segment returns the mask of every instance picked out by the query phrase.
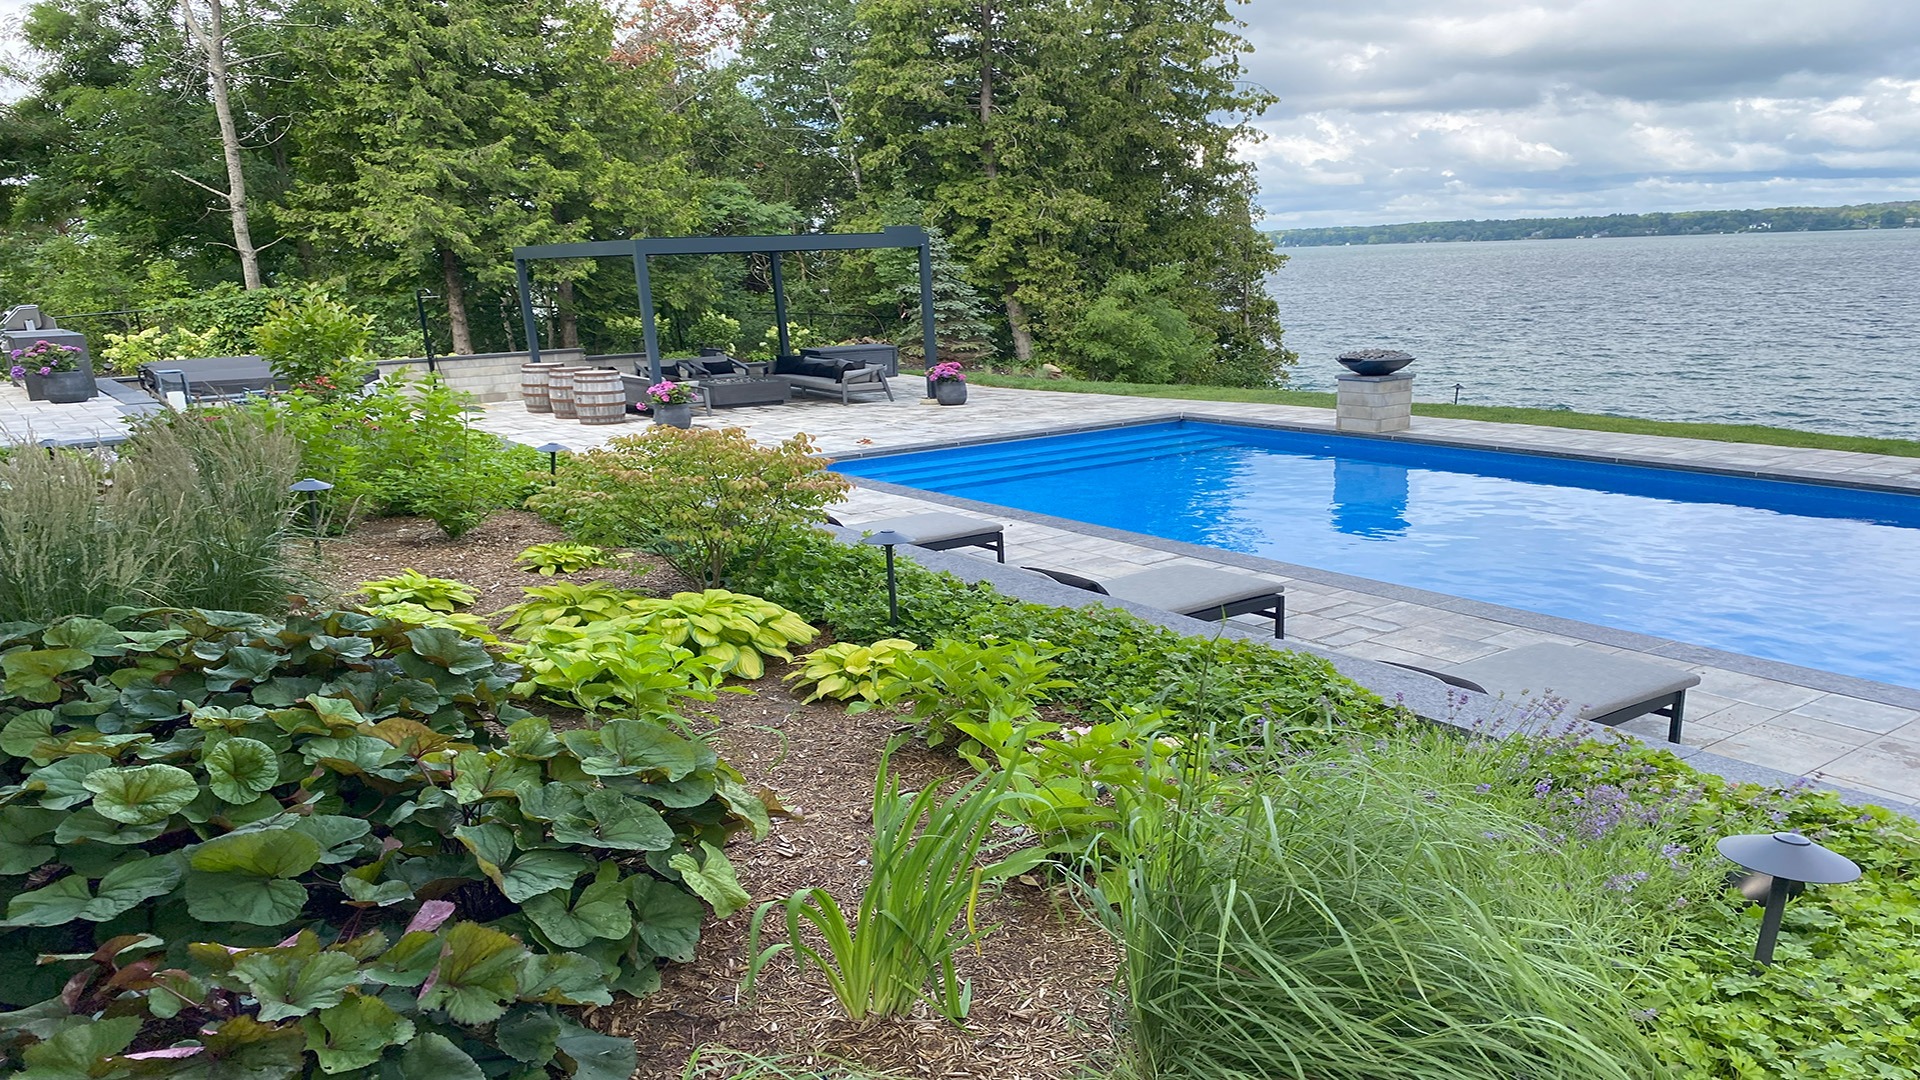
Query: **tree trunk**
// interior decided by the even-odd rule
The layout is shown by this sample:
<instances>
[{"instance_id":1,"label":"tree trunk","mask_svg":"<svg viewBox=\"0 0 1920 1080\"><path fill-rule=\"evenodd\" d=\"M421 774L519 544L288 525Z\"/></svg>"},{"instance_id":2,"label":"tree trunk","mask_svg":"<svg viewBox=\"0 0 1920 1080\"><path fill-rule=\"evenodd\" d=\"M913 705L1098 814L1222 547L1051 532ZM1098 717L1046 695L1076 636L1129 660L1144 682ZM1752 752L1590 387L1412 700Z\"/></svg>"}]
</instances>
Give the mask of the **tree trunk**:
<instances>
[{"instance_id":1,"label":"tree trunk","mask_svg":"<svg viewBox=\"0 0 1920 1080\"><path fill-rule=\"evenodd\" d=\"M459 266L451 250L443 249L439 252L443 279L444 293L447 303L452 350L455 355L470 355L474 350L463 283Z\"/></svg>"},{"instance_id":2,"label":"tree trunk","mask_svg":"<svg viewBox=\"0 0 1920 1080\"><path fill-rule=\"evenodd\" d=\"M993 110L993 52L995 9L992 2L980 5L981 38L980 53L980 87L979 116L982 129L981 153L984 175L990 179L997 176L994 141L991 136L990 122Z\"/></svg>"},{"instance_id":3,"label":"tree trunk","mask_svg":"<svg viewBox=\"0 0 1920 1080\"><path fill-rule=\"evenodd\" d=\"M1004 298L1015 357L1021 364L1030 363L1033 357L1033 339L1024 306L1014 294L1014 287L1010 285L1005 294Z\"/></svg>"},{"instance_id":4,"label":"tree trunk","mask_svg":"<svg viewBox=\"0 0 1920 1080\"><path fill-rule=\"evenodd\" d=\"M257 252L250 233L249 214L239 138L230 102L223 0L207 0L207 19L203 22L197 17L192 0L182 0L181 9L188 34L201 48L219 129L229 187L225 193L245 288L250 291L263 287Z\"/></svg>"},{"instance_id":5,"label":"tree trunk","mask_svg":"<svg viewBox=\"0 0 1920 1080\"><path fill-rule=\"evenodd\" d=\"M578 317L574 302L575 294L573 282L569 279L562 278L558 283L557 290L558 297L557 328L560 348L578 348L580 344L578 326Z\"/></svg>"}]
</instances>

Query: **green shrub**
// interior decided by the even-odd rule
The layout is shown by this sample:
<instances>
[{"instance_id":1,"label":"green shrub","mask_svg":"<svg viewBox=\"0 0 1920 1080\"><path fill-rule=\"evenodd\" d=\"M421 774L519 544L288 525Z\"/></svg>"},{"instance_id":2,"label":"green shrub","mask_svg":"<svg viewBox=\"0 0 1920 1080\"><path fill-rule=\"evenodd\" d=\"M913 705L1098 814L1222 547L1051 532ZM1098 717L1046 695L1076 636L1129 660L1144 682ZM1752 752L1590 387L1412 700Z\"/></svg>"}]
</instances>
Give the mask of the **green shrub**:
<instances>
[{"instance_id":1,"label":"green shrub","mask_svg":"<svg viewBox=\"0 0 1920 1080\"><path fill-rule=\"evenodd\" d=\"M0 791L0 894L9 897L0 932L0 1001L25 1010L0 1016L0 1064L58 1075L123 1075L125 1047L167 1048L221 1076L244 1060L262 1076L380 1066L396 1075L503 1075L548 1063L580 1077L626 1076L633 1066L631 1043L589 1035L553 1013L554 1006L610 1002L612 991L643 994L658 986L658 962L691 958L706 902L725 915L746 901L720 848L735 831L766 829L766 808L709 748L656 722L625 717L594 731L555 732L508 700L516 671L448 629L410 628L360 613L297 613L283 622L231 613L159 610L0 629Z\"/></svg>"},{"instance_id":2,"label":"green shrub","mask_svg":"<svg viewBox=\"0 0 1920 1080\"><path fill-rule=\"evenodd\" d=\"M1121 273L1115 276L1072 322L1060 345L1065 364L1092 380L1157 383L1173 382L1174 373L1199 365L1211 352L1211 341L1167 295L1178 290L1178 273L1172 268L1161 268L1150 274Z\"/></svg>"},{"instance_id":3,"label":"green shrub","mask_svg":"<svg viewBox=\"0 0 1920 1080\"><path fill-rule=\"evenodd\" d=\"M881 684L879 698L881 704L909 703L928 745L938 747L953 739L956 729L966 725L986 725L1002 719L1016 724L1032 716L1050 692L1070 685L1052 675L1058 666L1049 657L1021 640L986 646L942 638L927 649L897 654L891 663L892 677Z\"/></svg>"},{"instance_id":4,"label":"green shrub","mask_svg":"<svg viewBox=\"0 0 1920 1080\"><path fill-rule=\"evenodd\" d=\"M1016 798L993 776L978 776L942 796L939 785L930 783L916 793L903 793L890 765L891 748L883 758L876 778L872 815L874 835L870 851L871 875L851 922L825 888L801 889L785 900L764 902L756 911L749 930L749 951L754 954L742 990L750 995L759 971L777 954L791 950L802 971L810 964L821 969L835 998L853 1021L904 1014L921 1000L948 1019L963 1020L970 1006L971 986L957 976L953 954L983 938L988 931L974 928L972 916L982 884L1026 871L1039 860L1022 852L981 867L975 863L1003 806ZM784 913L788 940L759 948L763 920L776 909Z\"/></svg>"},{"instance_id":5,"label":"green shrub","mask_svg":"<svg viewBox=\"0 0 1920 1080\"><path fill-rule=\"evenodd\" d=\"M564 542L531 545L516 556L515 563L524 569L548 577L558 574L570 574L584 569L614 566L620 557L595 545Z\"/></svg>"},{"instance_id":6,"label":"green shrub","mask_svg":"<svg viewBox=\"0 0 1920 1080\"><path fill-rule=\"evenodd\" d=\"M197 605L232 610L271 611L283 609L295 579L286 544L294 504L285 489L299 474L296 446L243 412L195 410L186 414L165 413L136 429L110 468L92 456L78 453L13 455L0 463L0 610L8 618L45 621L71 614L97 615L118 605Z\"/></svg>"},{"instance_id":7,"label":"green shrub","mask_svg":"<svg viewBox=\"0 0 1920 1080\"><path fill-rule=\"evenodd\" d=\"M658 425L644 435L616 437L604 447L575 456L556 481L527 502L581 540L654 550L684 574L711 587L723 584L729 573L749 572L780 537L821 520L826 508L842 498L851 485L815 457L811 438L801 433L774 447L759 446L738 429L683 430Z\"/></svg>"},{"instance_id":8,"label":"green shrub","mask_svg":"<svg viewBox=\"0 0 1920 1080\"><path fill-rule=\"evenodd\" d=\"M316 286L295 297L276 300L253 333L257 347L276 375L294 387L326 398L356 394L373 364L365 354L372 331L372 319Z\"/></svg>"},{"instance_id":9,"label":"green shrub","mask_svg":"<svg viewBox=\"0 0 1920 1080\"><path fill-rule=\"evenodd\" d=\"M715 347L720 348L731 354L735 351L740 333L740 321L723 313L709 310L702 313L688 327L687 336L690 343L696 346Z\"/></svg>"},{"instance_id":10,"label":"green shrub","mask_svg":"<svg viewBox=\"0 0 1920 1080\"><path fill-rule=\"evenodd\" d=\"M136 373L143 364L187 358L217 355L213 352L215 332L195 333L182 327L164 331L159 327L150 327L141 331L127 334L107 334L98 358L100 370L108 373L129 374Z\"/></svg>"},{"instance_id":11,"label":"green shrub","mask_svg":"<svg viewBox=\"0 0 1920 1080\"><path fill-rule=\"evenodd\" d=\"M343 531L361 515L417 514L434 520L450 538L464 535L496 510L517 504L524 496L539 455L528 447L506 444L491 434L472 430L466 419L474 400L433 375L414 382L397 373L377 383L368 395L335 395L296 390L253 407L297 440L305 473L335 485L324 497L330 530Z\"/></svg>"},{"instance_id":12,"label":"green shrub","mask_svg":"<svg viewBox=\"0 0 1920 1080\"><path fill-rule=\"evenodd\" d=\"M471 606L478 593L471 587L456 580L425 575L411 569L404 569L398 575L361 582L358 589L374 605L410 603L438 612L450 613L459 608Z\"/></svg>"}]
</instances>

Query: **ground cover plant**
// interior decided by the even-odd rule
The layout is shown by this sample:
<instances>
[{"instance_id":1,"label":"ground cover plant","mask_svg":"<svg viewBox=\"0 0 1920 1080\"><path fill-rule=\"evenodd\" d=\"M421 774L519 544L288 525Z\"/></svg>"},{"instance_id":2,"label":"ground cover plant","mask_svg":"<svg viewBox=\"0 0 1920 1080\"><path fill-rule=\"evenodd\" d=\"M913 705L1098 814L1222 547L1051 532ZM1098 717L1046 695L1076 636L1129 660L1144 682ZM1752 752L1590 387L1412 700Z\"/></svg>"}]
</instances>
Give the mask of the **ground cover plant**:
<instances>
[{"instance_id":1,"label":"ground cover plant","mask_svg":"<svg viewBox=\"0 0 1920 1080\"><path fill-rule=\"evenodd\" d=\"M173 1061L197 1075L290 1075L313 1066L335 1075L505 1074L624 1078L634 1062L633 1044L584 1030L553 1009L657 987L659 962L691 957L707 904L723 914L744 901L721 846L732 833L766 829L766 807L707 746L651 719L617 718L596 729L559 732L511 702L518 671L457 634L349 612L296 612L283 621L233 613L122 609L102 618L0 627L0 892L9 896L0 944L1 1052L27 1075L125 1075Z\"/></svg>"},{"instance_id":2,"label":"ground cover plant","mask_svg":"<svg viewBox=\"0 0 1920 1080\"><path fill-rule=\"evenodd\" d=\"M72 614L96 615L121 604L197 605L254 612L280 610L295 587L298 570L286 546L295 508L286 488L300 473L295 444L246 414L197 412L181 416L168 413L137 428L111 459L85 452L15 454L0 460L0 611L5 619L49 620Z\"/></svg>"}]
</instances>

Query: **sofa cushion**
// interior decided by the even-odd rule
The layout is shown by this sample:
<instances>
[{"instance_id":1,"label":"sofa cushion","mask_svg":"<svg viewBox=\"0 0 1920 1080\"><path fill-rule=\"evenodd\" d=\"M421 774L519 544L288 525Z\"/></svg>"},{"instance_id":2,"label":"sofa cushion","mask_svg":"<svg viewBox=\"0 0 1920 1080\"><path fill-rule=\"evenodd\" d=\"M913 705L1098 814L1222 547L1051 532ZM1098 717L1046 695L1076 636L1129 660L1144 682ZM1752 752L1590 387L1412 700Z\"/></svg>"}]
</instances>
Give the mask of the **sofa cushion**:
<instances>
[{"instance_id":1,"label":"sofa cushion","mask_svg":"<svg viewBox=\"0 0 1920 1080\"><path fill-rule=\"evenodd\" d=\"M782 356L776 362L773 373L777 375L805 376L839 382L846 371L862 365L842 360L804 355L797 356Z\"/></svg>"},{"instance_id":2,"label":"sofa cushion","mask_svg":"<svg viewBox=\"0 0 1920 1080\"><path fill-rule=\"evenodd\" d=\"M723 356L703 357L699 362L709 375L728 375L745 373L745 368L730 358Z\"/></svg>"}]
</instances>

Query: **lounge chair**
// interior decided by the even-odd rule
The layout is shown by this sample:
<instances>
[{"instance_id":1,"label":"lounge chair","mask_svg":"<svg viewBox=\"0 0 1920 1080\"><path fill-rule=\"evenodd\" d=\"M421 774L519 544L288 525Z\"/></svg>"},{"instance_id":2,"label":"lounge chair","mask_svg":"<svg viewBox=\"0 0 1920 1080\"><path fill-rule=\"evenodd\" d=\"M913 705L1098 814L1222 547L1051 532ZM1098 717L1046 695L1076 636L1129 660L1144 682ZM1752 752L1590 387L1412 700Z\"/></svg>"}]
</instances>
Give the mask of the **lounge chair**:
<instances>
[{"instance_id":1,"label":"lounge chair","mask_svg":"<svg viewBox=\"0 0 1920 1080\"><path fill-rule=\"evenodd\" d=\"M1551 696L1566 700L1581 720L1613 726L1649 713L1669 719L1669 743L1681 742L1686 690L1702 681L1699 676L1683 668L1566 645L1543 643L1503 652L1438 670L1403 664L1394 665L1428 674L1459 688L1513 698Z\"/></svg>"},{"instance_id":2,"label":"lounge chair","mask_svg":"<svg viewBox=\"0 0 1920 1080\"><path fill-rule=\"evenodd\" d=\"M1199 619L1220 620L1247 613L1273 617L1275 639L1284 638L1285 603L1283 586L1267 579L1202 567L1180 564L1138 572L1102 582L1069 573L1036 567L1024 567L1066 585Z\"/></svg>"},{"instance_id":3,"label":"lounge chair","mask_svg":"<svg viewBox=\"0 0 1920 1080\"><path fill-rule=\"evenodd\" d=\"M929 512L860 523L850 527L869 533L892 531L908 537L914 546L937 551L966 547L981 547L995 552L998 562L1005 563L1005 546L1003 525L986 520L947 512ZM829 524L843 525L830 515L826 518Z\"/></svg>"}]
</instances>

